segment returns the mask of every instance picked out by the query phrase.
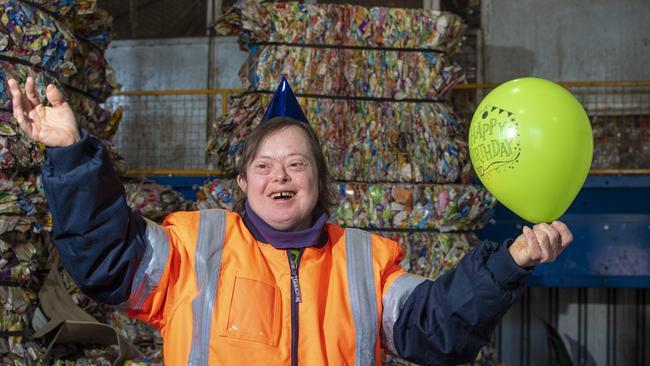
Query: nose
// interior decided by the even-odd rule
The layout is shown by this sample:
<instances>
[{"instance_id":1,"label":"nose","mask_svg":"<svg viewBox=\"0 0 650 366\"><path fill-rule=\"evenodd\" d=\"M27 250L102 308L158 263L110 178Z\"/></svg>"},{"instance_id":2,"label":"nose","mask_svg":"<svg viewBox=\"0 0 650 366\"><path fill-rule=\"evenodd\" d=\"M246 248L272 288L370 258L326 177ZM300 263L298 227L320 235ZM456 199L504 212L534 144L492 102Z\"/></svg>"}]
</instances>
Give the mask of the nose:
<instances>
[{"instance_id":1,"label":"nose","mask_svg":"<svg viewBox=\"0 0 650 366\"><path fill-rule=\"evenodd\" d=\"M278 164L273 173L276 181L281 182L286 182L290 180L290 177L286 169L283 164Z\"/></svg>"}]
</instances>

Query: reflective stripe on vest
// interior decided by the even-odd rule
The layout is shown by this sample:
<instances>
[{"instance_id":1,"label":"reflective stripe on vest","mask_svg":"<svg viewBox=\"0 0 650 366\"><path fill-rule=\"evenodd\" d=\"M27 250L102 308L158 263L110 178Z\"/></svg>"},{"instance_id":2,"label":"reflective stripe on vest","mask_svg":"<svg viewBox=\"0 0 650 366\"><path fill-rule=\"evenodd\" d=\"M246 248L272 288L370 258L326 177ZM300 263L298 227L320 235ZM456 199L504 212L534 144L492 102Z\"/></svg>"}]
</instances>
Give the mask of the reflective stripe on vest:
<instances>
[{"instance_id":1,"label":"reflective stripe on vest","mask_svg":"<svg viewBox=\"0 0 650 366\"><path fill-rule=\"evenodd\" d=\"M208 365L209 345L211 340L210 333L214 307L216 299L221 263L221 257L225 234L226 216L224 210L207 210L201 211L198 237L196 245L195 264L198 293L192 302L192 341L188 364L193 366Z\"/></svg>"},{"instance_id":2,"label":"reflective stripe on vest","mask_svg":"<svg viewBox=\"0 0 650 366\"><path fill-rule=\"evenodd\" d=\"M398 355L394 342L394 326L398 319L401 311L405 303L415 288L427 279L426 278L406 273L396 279L391 285L382 298L382 305L383 309L382 318L382 343L391 353Z\"/></svg>"},{"instance_id":3,"label":"reflective stripe on vest","mask_svg":"<svg viewBox=\"0 0 650 366\"><path fill-rule=\"evenodd\" d=\"M145 238L146 236L145 248L145 252L141 261L135 273L131 293L128 299L116 307L120 309L141 310L145 301L151 294L153 290L158 284L166 266L170 250L170 243L166 232L161 226L148 219L144 218L146 225Z\"/></svg>"},{"instance_id":4,"label":"reflective stripe on vest","mask_svg":"<svg viewBox=\"0 0 650 366\"><path fill-rule=\"evenodd\" d=\"M372 250L370 234L358 229L345 229L347 260L346 267L351 309L354 321L356 341L355 358L354 366L376 365L376 349L378 329L378 312L375 291Z\"/></svg>"}]
</instances>

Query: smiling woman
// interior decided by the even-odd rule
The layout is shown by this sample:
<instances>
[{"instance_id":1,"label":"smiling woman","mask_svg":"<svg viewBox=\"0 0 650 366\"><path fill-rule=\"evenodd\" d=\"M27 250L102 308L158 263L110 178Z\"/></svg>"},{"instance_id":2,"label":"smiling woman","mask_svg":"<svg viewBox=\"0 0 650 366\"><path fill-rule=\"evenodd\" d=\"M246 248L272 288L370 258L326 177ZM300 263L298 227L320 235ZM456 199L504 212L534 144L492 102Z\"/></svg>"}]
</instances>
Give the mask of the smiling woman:
<instances>
[{"instance_id":1,"label":"smiling woman","mask_svg":"<svg viewBox=\"0 0 650 366\"><path fill-rule=\"evenodd\" d=\"M334 201L334 193L331 189L331 180L320 145L317 138L309 126L302 122L288 117L275 117L263 123L248 136L239 168L237 182L245 195L235 206L237 212L244 213L246 200L259 217L278 231L289 231L302 230L312 225L312 212L324 212L329 214Z\"/></svg>"},{"instance_id":2,"label":"smiling woman","mask_svg":"<svg viewBox=\"0 0 650 366\"><path fill-rule=\"evenodd\" d=\"M380 365L382 349L420 364L454 364L472 361L504 313L523 291L527 267L552 260L572 241L570 230L562 223L541 224L525 231L512 243L483 242L463 258L454 270L434 281L406 273L400 265L404 255L400 246L394 241L356 229L348 229L326 222L333 201L328 170L318 141L284 78L260 125L247 138L237 180L246 197L240 203L238 212L211 210L171 213L161 225L142 218L127 207L124 190L103 144L79 127L70 107L54 85L47 88L47 97L52 106L44 106L35 92L33 79L28 78L24 93L14 79L8 82L13 96L14 116L28 137L47 145L48 161L43 167L43 183L53 217L53 237L62 262L84 293L101 302L117 305L130 315L158 326L163 336L166 365Z\"/></svg>"}]
</instances>

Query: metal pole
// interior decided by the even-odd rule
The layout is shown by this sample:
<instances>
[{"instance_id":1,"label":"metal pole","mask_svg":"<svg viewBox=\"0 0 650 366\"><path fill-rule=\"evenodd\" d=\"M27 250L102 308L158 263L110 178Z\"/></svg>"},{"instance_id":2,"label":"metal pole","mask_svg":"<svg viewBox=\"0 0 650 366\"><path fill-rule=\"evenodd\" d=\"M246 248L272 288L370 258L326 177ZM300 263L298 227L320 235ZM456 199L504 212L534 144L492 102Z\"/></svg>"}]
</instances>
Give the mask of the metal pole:
<instances>
[{"instance_id":1,"label":"metal pole","mask_svg":"<svg viewBox=\"0 0 650 366\"><path fill-rule=\"evenodd\" d=\"M216 54L217 50L216 43L216 37L214 29L214 25L221 14L222 0L207 0L207 21L206 21L208 40L208 65L207 86L208 89L215 89L217 86L216 74L217 76ZM206 95L206 105L207 109L206 114L206 122L205 126L206 140L206 145L209 140L212 132L212 123L216 117L215 109L217 105L216 100L217 95ZM206 153L204 161L206 165L209 163L208 158ZM225 99L227 94L221 94L222 101Z\"/></svg>"},{"instance_id":2,"label":"metal pole","mask_svg":"<svg viewBox=\"0 0 650 366\"><path fill-rule=\"evenodd\" d=\"M131 37L137 37L137 8L138 8L137 4L137 0L129 0L129 18Z\"/></svg>"}]
</instances>

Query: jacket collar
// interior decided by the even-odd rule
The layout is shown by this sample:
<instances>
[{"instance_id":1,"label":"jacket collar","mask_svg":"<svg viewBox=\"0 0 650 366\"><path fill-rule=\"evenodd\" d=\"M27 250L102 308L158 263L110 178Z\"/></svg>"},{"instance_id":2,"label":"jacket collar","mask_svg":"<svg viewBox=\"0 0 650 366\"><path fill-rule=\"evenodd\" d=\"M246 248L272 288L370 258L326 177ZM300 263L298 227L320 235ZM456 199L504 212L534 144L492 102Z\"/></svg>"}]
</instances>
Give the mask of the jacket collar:
<instances>
[{"instance_id":1,"label":"jacket collar","mask_svg":"<svg viewBox=\"0 0 650 366\"><path fill-rule=\"evenodd\" d=\"M256 240L262 242L271 244L275 249L285 249L313 247L322 247L327 241L327 234L325 228L325 224L328 217L326 213L323 209L315 209L313 217L314 217L311 227L301 231L288 232L275 230L257 215L246 201L243 219L245 224Z\"/></svg>"}]
</instances>

